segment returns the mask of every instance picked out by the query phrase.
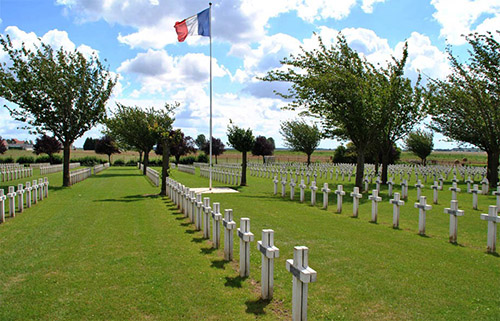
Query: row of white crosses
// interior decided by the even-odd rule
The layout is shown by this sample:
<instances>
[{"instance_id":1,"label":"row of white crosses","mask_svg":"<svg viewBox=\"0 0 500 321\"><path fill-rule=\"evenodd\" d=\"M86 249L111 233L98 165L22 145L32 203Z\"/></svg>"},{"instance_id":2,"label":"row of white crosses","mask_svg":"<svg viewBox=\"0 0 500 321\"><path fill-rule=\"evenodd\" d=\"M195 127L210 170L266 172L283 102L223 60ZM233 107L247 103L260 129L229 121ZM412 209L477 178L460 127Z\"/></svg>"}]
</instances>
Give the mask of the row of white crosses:
<instances>
[{"instance_id":1,"label":"row of white crosses","mask_svg":"<svg viewBox=\"0 0 500 321\"><path fill-rule=\"evenodd\" d=\"M160 184L160 176L159 172L154 169L150 167L147 167L146 170L146 175L155 186L158 187ZM143 165L141 163L141 170L143 169Z\"/></svg>"},{"instance_id":2,"label":"row of white crosses","mask_svg":"<svg viewBox=\"0 0 500 321\"><path fill-rule=\"evenodd\" d=\"M70 174L70 185L73 185L84 180L92 175L92 171L91 168L84 168L75 171L71 171Z\"/></svg>"},{"instance_id":3,"label":"row of white crosses","mask_svg":"<svg viewBox=\"0 0 500 321\"><path fill-rule=\"evenodd\" d=\"M38 204L38 201L48 197L48 189L49 183L46 177L44 179L34 180L31 182L27 182L24 188L22 184L18 184L17 191L15 191L15 186L9 186L7 194L4 194L4 190L0 188L0 223L5 222L5 201L8 200L8 214L11 218L16 216L16 196L18 205L17 209L20 214L24 211L24 204L26 199L26 207L29 208L34 204Z\"/></svg>"},{"instance_id":4,"label":"row of white crosses","mask_svg":"<svg viewBox=\"0 0 500 321\"><path fill-rule=\"evenodd\" d=\"M212 178L214 181L218 181L225 184L234 185L239 185L241 181L241 173L233 169L220 169L214 168L212 171ZM209 166L200 167L200 176L207 178L210 176Z\"/></svg>"},{"instance_id":5,"label":"row of white crosses","mask_svg":"<svg viewBox=\"0 0 500 321\"><path fill-rule=\"evenodd\" d=\"M20 179L29 177L33 176L33 169L31 168L17 167L14 167L0 171L0 180L1 182L5 182Z\"/></svg>"},{"instance_id":6,"label":"row of white crosses","mask_svg":"<svg viewBox=\"0 0 500 321\"><path fill-rule=\"evenodd\" d=\"M203 229L203 237L208 239L210 227L209 217L212 216L212 243L214 248L220 248L220 225L221 221L224 228L224 259L228 261L233 259L234 231L236 224L233 219L233 209L226 209L223 220L220 211L220 203L214 202L211 207L209 197L204 197L202 203L200 193L196 194L188 188L170 178L167 178L167 196L177 205L181 212L193 222L197 230ZM292 312L293 320L307 320L307 305L308 283L316 282L316 272L308 266L308 247L298 246L294 248L294 259L286 261L286 268L293 276ZM261 255L261 297L265 300L272 300L274 285L274 259L279 257L279 250L274 244L274 230L265 228L262 232L262 240L257 242L257 248ZM254 234L250 231L250 218L241 218L240 227L236 229L240 241L239 274L242 278L250 276L250 243L254 241ZM201 224L199 224L201 213L205 213Z\"/></svg>"},{"instance_id":7,"label":"row of white crosses","mask_svg":"<svg viewBox=\"0 0 500 321\"><path fill-rule=\"evenodd\" d=\"M192 165L178 164L177 168L179 171L195 175L195 170L196 170L195 166Z\"/></svg>"},{"instance_id":8,"label":"row of white crosses","mask_svg":"<svg viewBox=\"0 0 500 321\"><path fill-rule=\"evenodd\" d=\"M108 161L107 163L96 165L93 167L93 173L94 175L108 168L109 168L110 165Z\"/></svg>"}]
</instances>

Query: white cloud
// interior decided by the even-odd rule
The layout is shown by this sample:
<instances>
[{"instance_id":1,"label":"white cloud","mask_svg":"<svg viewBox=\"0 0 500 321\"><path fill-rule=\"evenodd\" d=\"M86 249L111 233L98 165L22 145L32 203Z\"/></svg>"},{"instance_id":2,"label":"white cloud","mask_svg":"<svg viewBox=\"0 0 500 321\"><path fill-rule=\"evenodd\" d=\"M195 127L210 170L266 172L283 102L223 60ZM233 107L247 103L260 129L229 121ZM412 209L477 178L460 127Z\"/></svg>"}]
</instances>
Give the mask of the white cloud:
<instances>
[{"instance_id":1,"label":"white cloud","mask_svg":"<svg viewBox=\"0 0 500 321\"><path fill-rule=\"evenodd\" d=\"M151 49L144 53L140 53L134 58L124 61L117 70L125 76L127 74L136 75L140 83L141 87L140 91L135 93L135 97L140 93L150 93L148 94L160 93L165 90L169 91L176 90L183 87L203 84L205 87L208 83L209 77L209 67L210 57L203 54L195 53L190 53L183 56L175 57L170 56L165 50L155 50ZM217 59L213 58L213 77L223 77L230 74L226 68L217 63Z\"/></svg>"},{"instance_id":2,"label":"white cloud","mask_svg":"<svg viewBox=\"0 0 500 321\"><path fill-rule=\"evenodd\" d=\"M436 11L433 16L442 26L440 33L441 37L446 38L449 43L455 45L460 45L466 42L462 35L467 35L472 32L479 31L477 32L494 31L499 29L500 17L500 2L496 0L431 0L431 4L435 7ZM484 18L489 15L493 17Z\"/></svg>"},{"instance_id":3,"label":"white cloud","mask_svg":"<svg viewBox=\"0 0 500 321\"><path fill-rule=\"evenodd\" d=\"M361 5L362 10L366 13L373 13L373 7L375 3L382 3L386 1L384 0L362 0L362 7Z\"/></svg>"}]
</instances>

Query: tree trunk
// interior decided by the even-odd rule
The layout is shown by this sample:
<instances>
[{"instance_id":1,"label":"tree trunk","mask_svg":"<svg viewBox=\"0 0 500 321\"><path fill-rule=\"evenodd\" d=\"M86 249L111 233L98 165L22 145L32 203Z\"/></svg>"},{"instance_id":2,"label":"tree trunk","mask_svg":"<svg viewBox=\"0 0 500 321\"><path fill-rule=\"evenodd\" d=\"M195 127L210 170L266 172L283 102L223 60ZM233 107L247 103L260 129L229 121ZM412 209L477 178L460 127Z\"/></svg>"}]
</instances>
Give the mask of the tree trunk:
<instances>
[{"instance_id":1,"label":"tree trunk","mask_svg":"<svg viewBox=\"0 0 500 321\"><path fill-rule=\"evenodd\" d=\"M362 187L363 181L364 170L365 154L365 150L362 150L358 149L357 152L357 159L356 176L355 185L361 190L363 190L363 185Z\"/></svg>"},{"instance_id":2,"label":"tree trunk","mask_svg":"<svg viewBox=\"0 0 500 321\"><path fill-rule=\"evenodd\" d=\"M307 154L307 165L309 168L311 161L311 154Z\"/></svg>"},{"instance_id":3,"label":"tree trunk","mask_svg":"<svg viewBox=\"0 0 500 321\"><path fill-rule=\"evenodd\" d=\"M143 152L141 151L139 151L139 163L142 163L142 158Z\"/></svg>"},{"instance_id":4,"label":"tree trunk","mask_svg":"<svg viewBox=\"0 0 500 321\"><path fill-rule=\"evenodd\" d=\"M48 154L49 160L49 162L51 165L54 164L53 155L54 154Z\"/></svg>"},{"instance_id":5,"label":"tree trunk","mask_svg":"<svg viewBox=\"0 0 500 321\"><path fill-rule=\"evenodd\" d=\"M247 152L245 151L243 152L242 153L242 169L241 184L239 185L243 186L246 186L246 178L247 160Z\"/></svg>"},{"instance_id":6,"label":"tree trunk","mask_svg":"<svg viewBox=\"0 0 500 321\"><path fill-rule=\"evenodd\" d=\"M215 157L215 164L218 164L218 159L216 154Z\"/></svg>"},{"instance_id":7,"label":"tree trunk","mask_svg":"<svg viewBox=\"0 0 500 321\"><path fill-rule=\"evenodd\" d=\"M169 149L166 141L165 141L161 144L163 145L162 162L162 175L161 190L160 195L162 196L166 196L166 179L169 175L168 171L169 167L169 157L170 157L169 153Z\"/></svg>"},{"instance_id":8,"label":"tree trunk","mask_svg":"<svg viewBox=\"0 0 500 321\"><path fill-rule=\"evenodd\" d=\"M386 184L386 183L388 179L388 173L389 157L391 150L390 148L387 152L383 152L382 157L382 174L381 181L382 179L382 184Z\"/></svg>"},{"instance_id":9,"label":"tree trunk","mask_svg":"<svg viewBox=\"0 0 500 321\"><path fill-rule=\"evenodd\" d=\"M488 162L487 167L487 178L489 181L489 185L492 189L497 187L498 181L498 171L499 161L500 151L499 149L495 149L493 150L488 150L487 153Z\"/></svg>"},{"instance_id":10,"label":"tree trunk","mask_svg":"<svg viewBox=\"0 0 500 321\"><path fill-rule=\"evenodd\" d=\"M149 152L151 151L145 151L144 153L143 174L144 175L146 175L146 171L149 164Z\"/></svg>"},{"instance_id":11,"label":"tree trunk","mask_svg":"<svg viewBox=\"0 0 500 321\"><path fill-rule=\"evenodd\" d=\"M109 154L108 157L108 162L110 165L111 167L111 154Z\"/></svg>"},{"instance_id":12,"label":"tree trunk","mask_svg":"<svg viewBox=\"0 0 500 321\"><path fill-rule=\"evenodd\" d=\"M70 160L70 148L71 144L70 142L68 143L64 143L63 148L63 186L67 186L66 187L70 186L70 170L69 166Z\"/></svg>"},{"instance_id":13,"label":"tree trunk","mask_svg":"<svg viewBox=\"0 0 500 321\"><path fill-rule=\"evenodd\" d=\"M176 167L179 163L180 159L180 155L175 155L175 159Z\"/></svg>"},{"instance_id":14,"label":"tree trunk","mask_svg":"<svg viewBox=\"0 0 500 321\"><path fill-rule=\"evenodd\" d=\"M263 164L265 164L265 156L263 154L262 158L263 156Z\"/></svg>"}]
</instances>

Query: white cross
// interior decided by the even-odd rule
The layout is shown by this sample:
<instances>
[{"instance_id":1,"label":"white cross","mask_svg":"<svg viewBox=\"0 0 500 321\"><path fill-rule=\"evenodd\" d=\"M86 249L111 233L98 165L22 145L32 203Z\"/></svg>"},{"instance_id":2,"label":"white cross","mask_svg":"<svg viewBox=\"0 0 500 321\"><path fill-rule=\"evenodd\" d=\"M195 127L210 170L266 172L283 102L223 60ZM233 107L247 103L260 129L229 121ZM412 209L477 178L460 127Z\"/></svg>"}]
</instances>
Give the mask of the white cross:
<instances>
[{"instance_id":1,"label":"white cross","mask_svg":"<svg viewBox=\"0 0 500 321\"><path fill-rule=\"evenodd\" d=\"M421 235L425 235L426 215L426 211L432 209L432 206L426 204L426 198L425 196L421 196L419 202L420 203L414 203L414 207L419 209L419 234Z\"/></svg>"},{"instance_id":2,"label":"white cross","mask_svg":"<svg viewBox=\"0 0 500 321\"><path fill-rule=\"evenodd\" d=\"M277 193L278 183L279 182L277 176L275 176L273 181L274 185L274 195L278 194Z\"/></svg>"},{"instance_id":3,"label":"white cross","mask_svg":"<svg viewBox=\"0 0 500 321\"><path fill-rule=\"evenodd\" d=\"M400 195L399 193L395 193L394 195L394 199L392 199L389 201L392 205L393 203L393 228L399 228L399 222L400 210L400 206L404 205L405 202L401 200L400 199Z\"/></svg>"},{"instance_id":4,"label":"white cross","mask_svg":"<svg viewBox=\"0 0 500 321\"><path fill-rule=\"evenodd\" d=\"M488 228L487 251L493 254L496 250L496 236L497 228L496 224L500 222L500 216L497 215L497 210L496 206L489 206L489 210L488 214L481 214L481 219L487 221L488 221Z\"/></svg>"},{"instance_id":5,"label":"white cross","mask_svg":"<svg viewBox=\"0 0 500 321\"><path fill-rule=\"evenodd\" d=\"M405 178L401 183L402 190L401 197L404 199L406 199L408 195L407 194L407 190L408 184Z\"/></svg>"},{"instance_id":6,"label":"white cross","mask_svg":"<svg viewBox=\"0 0 500 321\"><path fill-rule=\"evenodd\" d=\"M473 198L472 196L473 202L473 209L477 210L478 208L478 195L480 191L478 185L479 184L475 184L474 183L473 188L471 191Z\"/></svg>"},{"instance_id":7,"label":"white cross","mask_svg":"<svg viewBox=\"0 0 500 321\"><path fill-rule=\"evenodd\" d=\"M308 266L308 248L304 246L296 246L294 249L294 256L293 260L289 259L286 262L286 268L293 276L292 310L292 320L294 321L307 320L307 305L308 283L315 282L317 279L317 272Z\"/></svg>"},{"instance_id":8,"label":"white cross","mask_svg":"<svg viewBox=\"0 0 500 321\"><path fill-rule=\"evenodd\" d=\"M250 232L250 218L241 218L240 223L240 228L237 229L238 236L240 239L240 262L239 269L240 277L248 277L250 270L250 244L248 244L254 240L254 234Z\"/></svg>"},{"instance_id":9,"label":"white cross","mask_svg":"<svg viewBox=\"0 0 500 321\"><path fill-rule=\"evenodd\" d=\"M467 193L470 193L471 191L471 184L475 183L474 182L470 177L470 175L466 181L467 185Z\"/></svg>"},{"instance_id":10,"label":"white cross","mask_svg":"<svg viewBox=\"0 0 500 321\"><path fill-rule=\"evenodd\" d=\"M417 182L418 183L414 185L417 189L417 199L420 199L421 193L421 189L425 187L424 186L419 179Z\"/></svg>"},{"instance_id":11,"label":"white cross","mask_svg":"<svg viewBox=\"0 0 500 321\"><path fill-rule=\"evenodd\" d=\"M293 200L294 199L295 189L296 184L294 179L292 178L290 182L290 200Z\"/></svg>"},{"instance_id":12,"label":"white cross","mask_svg":"<svg viewBox=\"0 0 500 321\"><path fill-rule=\"evenodd\" d=\"M493 193L491 194L496 196L496 202L497 210L500 210L500 186L497 186L497 190L492 192Z\"/></svg>"},{"instance_id":13,"label":"white cross","mask_svg":"<svg viewBox=\"0 0 500 321\"><path fill-rule=\"evenodd\" d=\"M220 228L220 224L222 219L222 215L220 212L220 203L213 202L212 221L212 237L213 247L217 249L220 247L220 235L221 237Z\"/></svg>"},{"instance_id":14,"label":"white cross","mask_svg":"<svg viewBox=\"0 0 500 321\"><path fill-rule=\"evenodd\" d=\"M323 193L323 209L325 209L326 210L328 206L328 194L331 190L328 187L328 183L324 183L324 185L322 189L321 190Z\"/></svg>"},{"instance_id":15,"label":"white cross","mask_svg":"<svg viewBox=\"0 0 500 321\"><path fill-rule=\"evenodd\" d=\"M453 186L448 189L451 191L452 191L452 200L457 200L457 193L461 191L461 189L457 187L457 186L456 182L453 182L452 185Z\"/></svg>"},{"instance_id":16,"label":"white cross","mask_svg":"<svg viewBox=\"0 0 500 321\"><path fill-rule=\"evenodd\" d=\"M233 254L234 240L233 231L236 226L236 224L233 219L233 213L232 209L226 209L225 212L223 221L224 231L224 260L229 261L233 260Z\"/></svg>"},{"instance_id":17,"label":"white cross","mask_svg":"<svg viewBox=\"0 0 500 321\"><path fill-rule=\"evenodd\" d=\"M317 184L313 181L311 184L311 188L310 186L311 192L311 205L314 206L316 202L316 192L318 188L316 185Z\"/></svg>"},{"instance_id":18,"label":"white cross","mask_svg":"<svg viewBox=\"0 0 500 321\"><path fill-rule=\"evenodd\" d=\"M336 190L335 193L337 196L337 213L341 213L342 212L342 208L343 196L346 194L344 190L343 192L343 187L342 185L338 185Z\"/></svg>"},{"instance_id":19,"label":"white cross","mask_svg":"<svg viewBox=\"0 0 500 321\"><path fill-rule=\"evenodd\" d=\"M354 187L353 192L349 194L353 199L353 217L358 217L359 205L359 199L363 198L361 193L359 193L359 189L358 187Z\"/></svg>"},{"instance_id":20,"label":"white cross","mask_svg":"<svg viewBox=\"0 0 500 321\"><path fill-rule=\"evenodd\" d=\"M24 209L24 195L25 191L22 184L18 184L18 188L17 192L18 198L18 205L19 213L22 213Z\"/></svg>"},{"instance_id":21,"label":"white cross","mask_svg":"<svg viewBox=\"0 0 500 321\"><path fill-rule=\"evenodd\" d=\"M211 210L210 203L210 199L209 197L205 197L203 200L203 209L204 213L203 218L203 237L208 239L209 238L209 234L210 224L209 217Z\"/></svg>"},{"instance_id":22,"label":"white cross","mask_svg":"<svg viewBox=\"0 0 500 321\"><path fill-rule=\"evenodd\" d=\"M261 257L262 261L261 274L261 295L264 300L272 299L273 295L274 271L274 258L279 257L279 250L274 244L274 231L271 229L263 229L262 232L262 241L257 241L257 249L262 253Z\"/></svg>"},{"instance_id":23,"label":"white cross","mask_svg":"<svg viewBox=\"0 0 500 321\"><path fill-rule=\"evenodd\" d=\"M5 221L5 210L4 203L6 199L6 197L4 194L4 190L2 189L0 189L0 223L4 223Z\"/></svg>"},{"instance_id":24,"label":"white cross","mask_svg":"<svg viewBox=\"0 0 500 321\"><path fill-rule=\"evenodd\" d=\"M9 186L9 194L8 192L7 197L9 200L9 216L14 217L15 217L15 198L16 194L14 190L14 186Z\"/></svg>"},{"instance_id":25,"label":"white cross","mask_svg":"<svg viewBox=\"0 0 500 321\"><path fill-rule=\"evenodd\" d=\"M444 209L444 213L446 213L450 215L450 226L449 233L450 231L449 242L452 243L456 243L457 241L457 223L458 221L457 216L462 216L464 215L464 211L458 209L458 201L456 200L451 200L451 203L450 208L446 208Z\"/></svg>"},{"instance_id":26,"label":"white cross","mask_svg":"<svg viewBox=\"0 0 500 321\"><path fill-rule=\"evenodd\" d=\"M438 203L438 191L440 188L440 187L437 181L434 181L434 185L431 186L431 187L433 190L433 203L436 204Z\"/></svg>"},{"instance_id":27,"label":"white cross","mask_svg":"<svg viewBox=\"0 0 500 321\"><path fill-rule=\"evenodd\" d=\"M199 231L200 229L201 231L202 213L202 206L203 204L202 199L202 195L201 193L197 193L196 196L196 208L195 223L195 229Z\"/></svg>"},{"instance_id":28,"label":"white cross","mask_svg":"<svg viewBox=\"0 0 500 321\"><path fill-rule=\"evenodd\" d=\"M301 179L301 181L299 185L300 191L300 201L301 203L304 202L305 198L305 190L306 186L304 182L304 179Z\"/></svg>"},{"instance_id":29,"label":"white cross","mask_svg":"<svg viewBox=\"0 0 500 321\"><path fill-rule=\"evenodd\" d=\"M393 179L394 178L390 177L387 182L388 188L388 196L391 197L392 197L393 187Z\"/></svg>"},{"instance_id":30,"label":"white cross","mask_svg":"<svg viewBox=\"0 0 500 321\"><path fill-rule=\"evenodd\" d=\"M368 196L368 197L372 202L372 218L371 222L375 223L377 222L378 212L378 201L379 203L382 199L382 198L378 196L378 192L375 188L375 190L372 190L372 195Z\"/></svg>"},{"instance_id":31,"label":"white cross","mask_svg":"<svg viewBox=\"0 0 500 321\"><path fill-rule=\"evenodd\" d=\"M286 177L284 177L281 182L282 189L281 196L284 197L286 196L286 186L287 182Z\"/></svg>"},{"instance_id":32,"label":"white cross","mask_svg":"<svg viewBox=\"0 0 500 321\"><path fill-rule=\"evenodd\" d=\"M482 186L482 194L484 195L488 194L489 186L489 182L487 178L485 176L484 178L481 182Z\"/></svg>"}]
</instances>

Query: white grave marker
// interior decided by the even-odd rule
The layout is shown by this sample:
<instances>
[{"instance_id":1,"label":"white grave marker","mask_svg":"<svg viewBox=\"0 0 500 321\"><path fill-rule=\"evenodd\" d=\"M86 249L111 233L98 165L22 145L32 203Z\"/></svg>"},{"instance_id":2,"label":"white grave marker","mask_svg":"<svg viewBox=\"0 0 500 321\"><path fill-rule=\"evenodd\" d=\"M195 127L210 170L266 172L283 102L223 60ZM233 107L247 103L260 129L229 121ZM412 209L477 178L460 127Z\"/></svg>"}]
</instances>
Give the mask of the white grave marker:
<instances>
[{"instance_id":1,"label":"white grave marker","mask_svg":"<svg viewBox=\"0 0 500 321\"><path fill-rule=\"evenodd\" d=\"M452 243L456 243L457 241L457 226L458 221L457 217L459 216L463 216L464 215L464 211L458 209L458 201L456 200L451 200L451 203L450 208L446 208L444 209L444 213L446 213L450 215L450 226L449 233L450 231L449 242Z\"/></svg>"},{"instance_id":2,"label":"white grave marker","mask_svg":"<svg viewBox=\"0 0 500 321\"><path fill-rule=\"evenodd\" d=\"M372 217L371 222L375 223L377 222L378 212L378 201L379 203L382 199L382 198L378 196L378 192L375 188L375 190L372 190L372 196L371 194L368 198L372 201Z\"/></svg>"},{"instance_id":3,"label":"white grave marker","mask_svg":"<svg viewBox=\"0 0 500 321\"><path fill-rule=\"evenodd\" d=\"M362 198L362 194L360 192L359 194L359 189L358 187L354 187L353 192L349 194L353 199L353 217L358 217L359 205L359 199Z\"/></svg>"},{"instance_id":4,"label":"white grave marker","mask_svg":"<svg viewBox=\"0 0 500 321\"><path fill-rule=\"evenodd\" d=\"M240 277L248 277L250 272L250 244L254 239L254 234L250 232L250 218L241 218L240 223L240 228L237 229L238 236L240 239L240 260L239 269Z\"/></svg>"},{"instance_id":5,"label":"white grave marker","mask_svg":"<svg viewBox=\"0 0 500 321\"><path fill-rule=\"evenodd\" d=\"M426 215L426 211L432 209L432 206L426 204L426 198L425 196L421 196L419 202L420 203L414 203L414 207L419 209L419 234L421 235L425 235Z\"/></svg>"},{"instance_id":6,"label":"white grave marker","mask_svg":"<svg viewBox=\"0 0 500 321\"><path fill-rule=\"evenodd\" d=\"M395 193L394 195L394 199L392 199L391 198L390 203L393 204L393 228L397 229L398 227L399 229L400 206L404 205L404 201L400 200L400 195L399 193Z\"/></svg>"},{"instance_id":7,"label":"white grave marker","mask_svg":"<svg viewBox=\"0 0 500 321\"><path fill-rule=\"evenodd\" d=\"M493 254L496 250L496 236L497 228L496 224L500 222L500 216L497 215L497 210L496 206L489 206L489 213L487 214L481 214L481 219L488 221L488 228L487 251Z\"/></svg>"},{"instance_id":8,"label":"white grave marker","mask_svg":"<svg viewBox=\"0 0 500 321\"><path fill-rule=\"evenodd\" d=\"M272 299L273 295L274 271L274 258L279 257L279 250L274 244L274 231L271 229L264 229L262 232L262 241L257 241L257 248L262 254L261 282L261 297L265 300Z\"/></svg>"},{"instance_id":9,"label":"white grave marker","mask_svg":"<svg viewBox=\"0 0 500 321\"><path fill-rule=\"evenodd\" d=\"M232 209L226 209L225 212L225 216L223 220L224 232L224 259L227 261L232 261L233 257L233 250L234 240L233 231L236 226L236 224L233 220L233 216Z\"/></svg>"},{"instance_id":10,"label":"white grave marker","mask_svg":"<svg viewBox=\"0 0 500 321\"><path fill-rule=\"evenodd\" d=\"M341 213L342 211L343 196L345 195L345 191L343 191L343 187L342 185L338 185L337 189L335 192L335 193L337 196L337 213Z\"/></svg>"}]
</instances>

